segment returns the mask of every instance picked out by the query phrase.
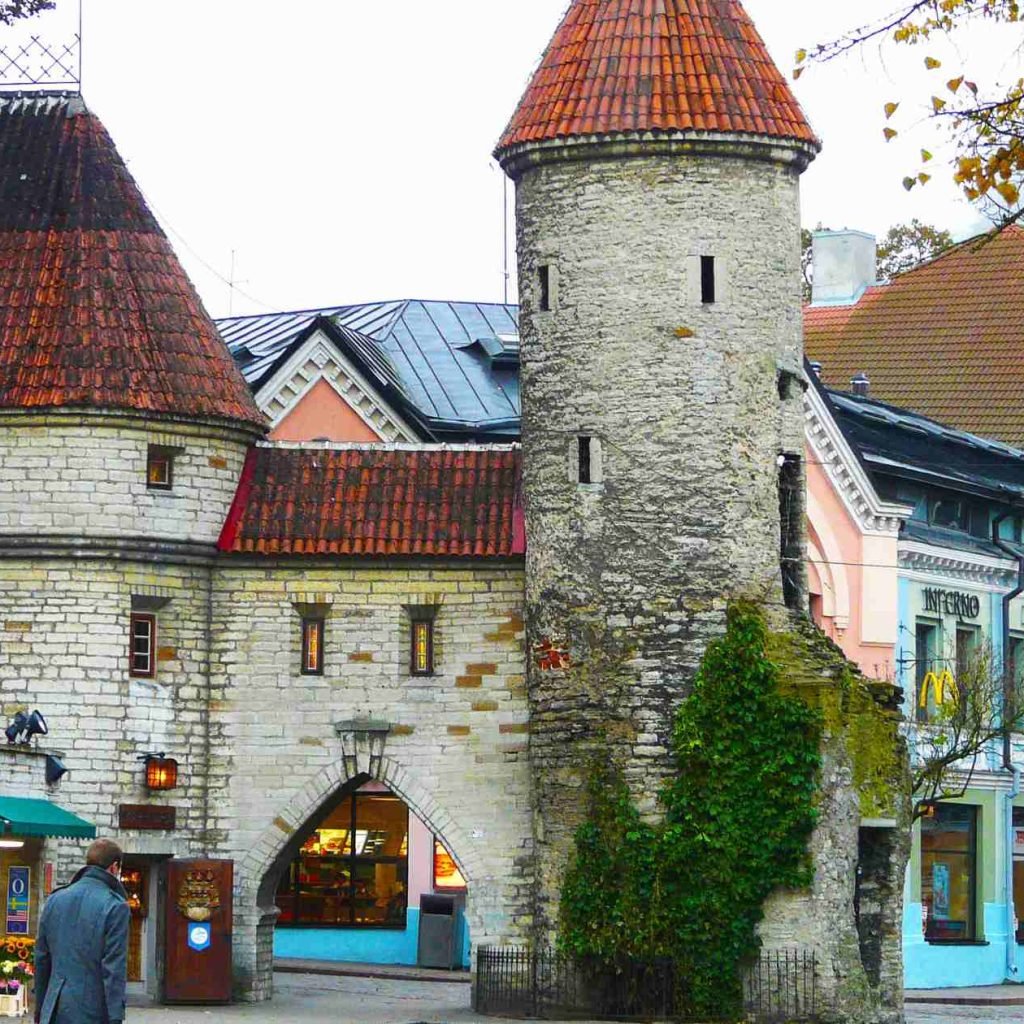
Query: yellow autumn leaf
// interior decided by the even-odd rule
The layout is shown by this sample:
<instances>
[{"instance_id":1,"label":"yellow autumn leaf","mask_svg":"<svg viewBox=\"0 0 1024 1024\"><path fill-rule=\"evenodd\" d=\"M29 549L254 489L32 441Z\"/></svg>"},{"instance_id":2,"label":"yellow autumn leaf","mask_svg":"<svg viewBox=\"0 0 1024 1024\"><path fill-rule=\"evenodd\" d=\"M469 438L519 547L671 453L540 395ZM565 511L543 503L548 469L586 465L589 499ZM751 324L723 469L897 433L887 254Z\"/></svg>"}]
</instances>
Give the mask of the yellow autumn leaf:
<instances>
[{"instance_id":1,"label":"yellow autumn leaf","mask_svg":"<svg viewBox=\"0 0 1024 1024\"><path fill-rule=\"evenodd\" d=\"M922 162L930 162L933 158L933 154L926 149L922 149L921 152Z\"/></svg>"},{"instance_id":2,"label":"yellow autumn leaf","mask_svg":"<svg viewBox=\"0 0 1024 1024\"><path fill-rule=\"evenodd\" d=\"M914 188L917 183L918 183L916 178L907 176L903 180L903 185L906 190L909 191Z\"/></svg>"},{"instance_id":3,"label":"yellow autumn leaf","mask_svg":"<svg viewBox=\"0 0 1024 1024\"><path fill-rule=\"evenodd\" d=\"M1009 205L1015 205L1019 198L1019 191L1015 185L1011 182L999 182L995 187L1005 202Z\"/></svg>"},{"instance_id":4,"label":"yellow autumn leaf","mask_svg":"<svg viewBox=\"0 0 1024 1024\"><path fill-rule=\"evenodd\" d=\"M955 94L963 83L964 81L964 76L960 76L947 82L947 86L950 91Z\"/></svg>"},{"instance_id":5,"label":"yellow autumn leaf","mask_svg":"<svg viewBox=\"0 0 1024 1024\"><path fill-rule=\"evenodd\" d=\"M884 109L886 119L890 119L899 107L899 102L889 102L885 104Z\"/></svg>"},{"instance_id":6,"label":"yellow autumn leaf","mask_svg":"<svg viewBox=\"0 0 1024 1024\"><path fill-rule=\"evenodd\" d=\"M940 112L946 105L946 101L936 96L932 96L932 104L933 108L936 113Z\"/></svg>"},{"instance_id":7,"label":"yellow autumn leaf","mask_svg":"<svg viewBox=\"0 0 1024 1024\"><path fill-rule=\"evenodd\" d=\"M898 135L897 131L889 127L885 127L883 130L884 138L885 136L886 141L890 141Z\"/></svg>"},{"instance_id":8,"label":"yellow autumn leaf","mask_svg":"<svg viewBox=\"0 0 1024 1024\"><path fill-rule=\"evenodd\" d=\"M795 57L796 64L801 64L805 62L807 58L807 50L802 48L797 50Z\"/></svg>"},{"instance_id":9,"label":"yellow autumn leaf","mask_svg":"<svg viewBox=\"0 0 1024 1024\"><path fill-rule=\"evenodd\" d=\"M924 172L920 172L917 179L922 185L928 184L926 183L931 179L931 175Z\"/></svg>"},{"instance_id":10,"label":"yellow autumn leaf","mask_svg":"<svg viewBox=\"0 0 1024 1024\"><path fill-rule=\"evenodd\" d=\"M941 67L941 61L931 57L925 57L925 63L926 69L931 70Z\"/></svg>"}]
</instances>

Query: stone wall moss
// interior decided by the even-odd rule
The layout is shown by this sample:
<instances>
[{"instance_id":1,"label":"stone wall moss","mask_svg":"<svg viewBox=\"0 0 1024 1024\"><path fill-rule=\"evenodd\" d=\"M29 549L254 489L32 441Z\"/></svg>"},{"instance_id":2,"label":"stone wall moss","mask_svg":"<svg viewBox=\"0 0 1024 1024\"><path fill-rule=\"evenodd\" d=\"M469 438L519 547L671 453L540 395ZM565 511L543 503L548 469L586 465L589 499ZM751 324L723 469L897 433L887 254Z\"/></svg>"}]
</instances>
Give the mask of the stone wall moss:
<instances>
[{"instance_id":1,"label":"stone wall moss","mask_svg":"<svg viewBox=\"0 0 1024 1024\"><path fill-rule=\"evenodd\" d=\"M881 817L897 804L889 789L900 779L901 751L891 693L876 692L814 628L797 625L788 633L769 633L756 605L739 602L729 608L726 634L709 645L689 698L677 709L673 739L674 771L662 794L663 820L654 826L641 818L620 771L607 759L594 761L589 777L588 817L578 831L561 892L559 938L562 950L613 964L618 957L671 957L688 983L689 1014L715 1016L741 1011L740 967L758 954L757 930L767 898L775 889L806 887L814 878L807 842L816 824L821 753L836 743L845 745L864 816Z\"/></svg>"}]
</instances>

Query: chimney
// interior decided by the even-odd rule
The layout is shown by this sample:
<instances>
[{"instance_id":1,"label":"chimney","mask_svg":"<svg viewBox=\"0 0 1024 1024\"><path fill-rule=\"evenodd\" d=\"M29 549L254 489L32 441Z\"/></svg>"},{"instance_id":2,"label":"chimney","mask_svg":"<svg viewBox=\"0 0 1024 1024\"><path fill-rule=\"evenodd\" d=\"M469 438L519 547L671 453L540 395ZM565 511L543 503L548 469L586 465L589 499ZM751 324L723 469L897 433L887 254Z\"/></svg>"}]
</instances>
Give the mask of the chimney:
<instances>
[{"instance_id":1,"label":"chimney","mask_svg":"<svg viewBox=\"0 0 1024 1024\"><path fill-rule=\"evenodd\" d=\"M812 237L812 305L832 306L855 304L868 286L876 284L876 238L872 235L858 231L845 230L841 231L816 231Z\"/></svg>"},{"instance_id":2,"label":"chimney","mask_svg":"<svg viewBox=\"0 0 1024 1024\"><path fill-rule=\"evenodd\" d=\"M851 389L854 394L863 397L868 397L870 388L870 381L867 375L863 372L859 372L851 379Z\"/></svg>"},{"instance_id":3,"label":"chimney","mask_svg":"<svg viewBox=\"0 0 1024 1024\"><path fill-rule=\"evenodd\" d=\"M823 368L823 364L819 361L814 360L809 362L810 369L811 369L817 379L821 378Z\"/></svg>"}]
</instances>

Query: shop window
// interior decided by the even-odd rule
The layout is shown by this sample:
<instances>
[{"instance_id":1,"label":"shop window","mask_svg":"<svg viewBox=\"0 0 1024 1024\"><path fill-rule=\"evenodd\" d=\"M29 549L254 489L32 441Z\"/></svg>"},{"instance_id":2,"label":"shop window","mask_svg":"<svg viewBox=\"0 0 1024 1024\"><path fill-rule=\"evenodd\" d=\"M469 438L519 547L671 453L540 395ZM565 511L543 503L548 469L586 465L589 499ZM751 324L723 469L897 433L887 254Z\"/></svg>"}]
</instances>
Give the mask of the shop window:
<instances>
[{"instance_id":1,"label":"shop window","mask_svg":"<svg viewBox=\"0 0 1024 1024\"><path fill-rule=\"evenodd\" d=\"M939 641L939 627L937 623L925 621L918 621L915 628L915 703L917 721L926 722L935 709L934 693L925 691L925 680L932 672L941 672L943 667L938 659Z\"/></svg>"},{"instance_id":2,"label":"shop window","mask_svg":"<svg viewBox=\"0 0 1024 1024\"><path fill-rule=\"evenodd\" d=\"M466 881L450 853L441 840L435 837L434 841L433 870L433 886L435 890L452 890L465 891L467 887Z\"/></svg>"},{"instance_id":3,"label":"shop window","mask_svg":"<svg viewBox=\"0 0 1024 1024\"><path fill-rule=\"evenodd\" d=\"M130 617L130 643L129 654L130 676L153 679L156 674L156 618L154 614L132 613Z\"/></svg>"},{"instance_id":4,"label":"shop window","mask_svg":"<svg viewBox=\"0 0 1024 1024\"><path fill-rule=\"evenodd\" d=\"M958 626L956 630L955 668L957 684L965 687L976 665L979 636L979 631L972 627Z\"/></svg>"},{"instance_id":5,"label":"shop window","mask_svg":"<svg viewBox=\"0 0 1024 1024\"><path fill-rule=\"evenodd\" d=\"M976 939L976 848L977 806L936 803L930 815L921 819L921 887L925 918L925 937L927 941L970 941Z\"/></svg>"},{"instance_id":6,"label":"shop window","mask_svg":"<svg viewBox=\"0 0 1024 1024\"><path fill-rule=\"evenodd\" d=\"M1009 655L1007 670L1013 682L1013 691L1017 706L1011 712L1015 717L1019 717L1024 707L1024 658L1024 635L1016 634L1011 634L1010 638Z\"/></svg>"},{"instance_id":7,"label":"shop window","mask_svg":"<svg viewBox=\"0 0 1024 1024\"><path fill-rule=\"evenodd\" d=\"M323 675L324 666L323 653L325 626L324 618L306 617L302 619L302 675Z\"/></svg>"},{"instance_id":8,"label":"shop window","mask_svg":"<svg viewBox=\"0 0 1024 1024\"><path fill-rule=\"evenodd\" d=\"M278 925L385 928L405 929L407 904L409 811L399 798L387 792L357 792L348 796L317 825L283 875L275 898L280 912Z\"/></svg>"},{"instance_id":9,"label":"shop window","mask_svg":"<svg viewBox=\"0 0 1024 1024\"><path fill-rule=\"evenodd\" d=\"M1013 889L1015 916L1017 921L1016 941L1024 944L1024 807L1013 807Z\"/></svg>"},{"instance_id":10,"label":"shop window","mask_svg":"<svg viewBox=\"0 0 1024 1024\"><path fill-rule=\"evenodd\" d=\"M149 445L147 452L147 488L155 490L173 490L173 474L175 450L164 446L156 445Z\"/></svg>"}]
</instances>

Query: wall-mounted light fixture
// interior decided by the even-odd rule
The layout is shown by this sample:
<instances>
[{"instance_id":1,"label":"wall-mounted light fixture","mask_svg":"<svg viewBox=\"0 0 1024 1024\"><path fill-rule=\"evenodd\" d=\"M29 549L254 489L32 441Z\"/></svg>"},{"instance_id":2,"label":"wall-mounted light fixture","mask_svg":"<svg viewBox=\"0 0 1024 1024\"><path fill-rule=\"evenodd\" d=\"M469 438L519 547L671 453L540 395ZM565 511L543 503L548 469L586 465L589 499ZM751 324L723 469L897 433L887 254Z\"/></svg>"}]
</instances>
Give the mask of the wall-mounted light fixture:
<instances>
[{"instance_id":1,"label":"wall-mounted light fixture","mask_svg":"<svg viewBox=\"0 0 1024 1024\"><path fill-rule=\"evenodd\" d=\"M54 755L47 755L45 763L45 778L48 785L56 785L60 780L69 770L60 758Z\"/></svg>"},{"instance_id":2,"label":"wall-mounted light fixture","mask_svg":"<svg viewBox=\"0 0 1024 1024\"><path fill-rule=\"evenodd\" d=\"M173 758L166 757L164 753L143 755L146 771L146 787L153 791L164 791L173 789L177 786L178 762Z\"/></svg>"},{"instance_id":3,"label":"wall-mounted light fixture","mask_svg":"<svg viewBox=\"0 0 1024 1024\"><path fill-rule=\"evenodd\" d=\"M24 840L8 839L0 839L0 849L20 849L24 847Z\"/></svg>"},{"instance_id":4,"label":"wall-mounted light fixture","mask_svg":"<svg viewBox=\"0 0 1024 1024\"><path fill-rule=\"evenodd\" d=\"M9 743L15 743L28 744L35 735L45 735L49 732L45 718L37 709L30 713L18 712L5 730L5 734Z\"/></svg>"}]
</instances>

